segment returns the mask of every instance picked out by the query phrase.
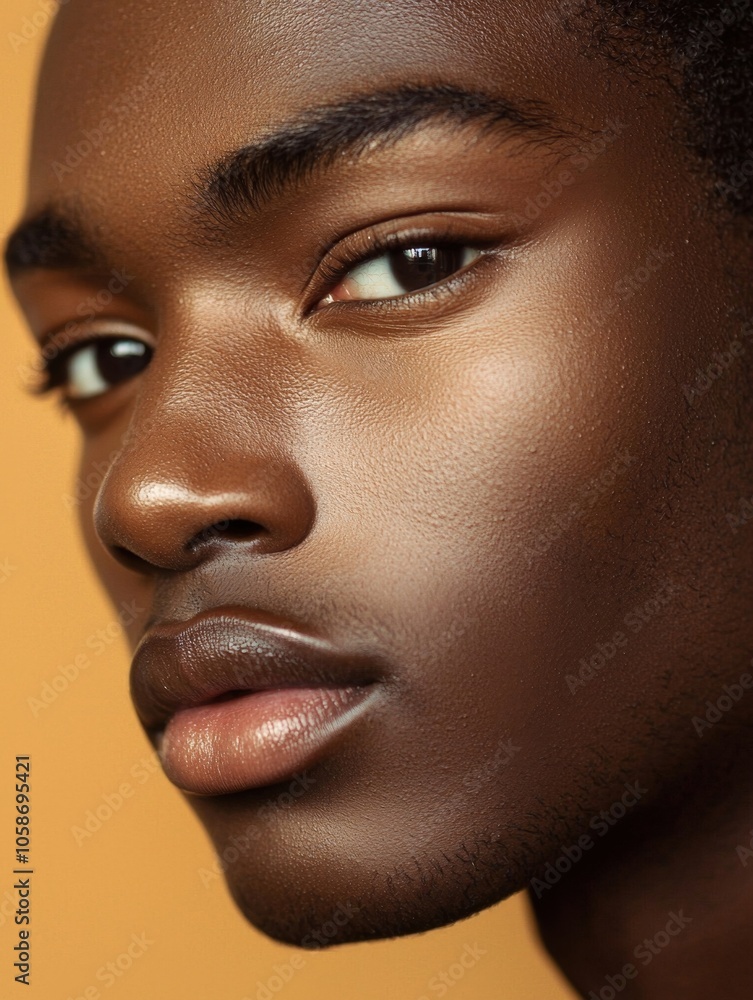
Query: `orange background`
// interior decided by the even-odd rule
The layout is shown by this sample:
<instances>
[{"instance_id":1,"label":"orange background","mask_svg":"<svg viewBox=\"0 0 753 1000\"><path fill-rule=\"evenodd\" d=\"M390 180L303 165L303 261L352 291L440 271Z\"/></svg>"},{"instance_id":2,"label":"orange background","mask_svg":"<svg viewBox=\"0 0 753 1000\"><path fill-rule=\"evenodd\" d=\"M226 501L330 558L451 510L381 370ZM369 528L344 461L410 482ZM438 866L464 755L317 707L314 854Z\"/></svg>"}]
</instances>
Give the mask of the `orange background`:
<instances>
[{"instance_id":1,"label":"orange background","mask_svg":"<svg viewBox=\"0 0 753 1000\"><path fill-rule=\"evenodd\" d=\"M76 430L50 400L34 400L24 389L23 371L33 357L31 342L5 286L1 299L4 363L0 369L4 482L0 536L0 609L5 653L0 688L3 708L0 795L0 995L46 1000L104 997L116 1000L269 1000L282 995L287 1000L410 1000L448 995L454 1000L562 1000L573 997L538 944L524 894L454 926L400 940L346 946L319 954L273 944L244 922L232 903L221 878L201 877L215 865L209 841L181 797L158 770L127 699L128 656L111 609L90 572L74 518L62 499L72 490L77 450ZM4 170L0 188L3 239L20 212L34 78L46 32L48 0L3 0L0 16L0 87L5 97ZM13 981L17 936L12 914L14 755L32 755L32 985L29 990ZM444 994L431 980L457 963L468 945L478 946L477 959ZM136 959L120 958L122 969L108 979L106 969L142 933L150 943ZM88 812L97 813L107 818L90 836L82 833ZM73 668L77 656L86 665L73 680ZM50 703L41 708L43 689Z\"/></svg>"}]
</instances>

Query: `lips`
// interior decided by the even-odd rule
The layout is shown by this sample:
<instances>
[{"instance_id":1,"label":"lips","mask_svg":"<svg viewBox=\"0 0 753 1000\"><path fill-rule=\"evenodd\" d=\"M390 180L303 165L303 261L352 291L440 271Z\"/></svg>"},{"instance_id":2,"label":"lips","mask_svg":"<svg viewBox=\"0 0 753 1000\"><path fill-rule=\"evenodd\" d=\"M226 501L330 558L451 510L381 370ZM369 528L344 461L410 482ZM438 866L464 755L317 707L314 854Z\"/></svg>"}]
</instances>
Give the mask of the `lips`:
<instances>
[{"instance_id":1,"label":"lips","mask_svg":"<svg viewBox=\"0 0 753 1000\"><path fill-rule=\"evenodd\" d=\"M187 792L208 795L225 794L284 781L319 760L371 704L385 672L376 658L357 651L337 649L324 639L301 631L267 614L236 609L212 609L186 621L153 625L138 645L131 668L131 693L139 718L158 748L167 777Z\"/></svg>"}]
</instances>

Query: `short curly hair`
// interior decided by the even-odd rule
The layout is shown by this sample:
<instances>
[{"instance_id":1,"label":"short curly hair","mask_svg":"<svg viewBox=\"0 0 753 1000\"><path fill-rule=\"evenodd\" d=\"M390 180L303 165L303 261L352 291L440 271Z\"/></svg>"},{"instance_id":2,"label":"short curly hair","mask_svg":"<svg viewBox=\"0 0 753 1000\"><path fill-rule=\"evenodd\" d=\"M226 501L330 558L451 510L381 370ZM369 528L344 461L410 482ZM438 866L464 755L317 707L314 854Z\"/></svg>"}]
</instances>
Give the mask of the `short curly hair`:
<instances>
[{"instance_id":1,"label":"short curly hair","mask_svg":"<svg viewBox=\"0 0 753 1000\"><path fill-rule=\"evenodd\" d=\"M558 8L566 25L589 30L594 47L614 58L631 64L641 72L660 73L677 91L683 110L681 126L687 146L710 168L717 197L737 215L753 215L753 0L574 0L560 0Z\"/></svg>"}]
</instances>

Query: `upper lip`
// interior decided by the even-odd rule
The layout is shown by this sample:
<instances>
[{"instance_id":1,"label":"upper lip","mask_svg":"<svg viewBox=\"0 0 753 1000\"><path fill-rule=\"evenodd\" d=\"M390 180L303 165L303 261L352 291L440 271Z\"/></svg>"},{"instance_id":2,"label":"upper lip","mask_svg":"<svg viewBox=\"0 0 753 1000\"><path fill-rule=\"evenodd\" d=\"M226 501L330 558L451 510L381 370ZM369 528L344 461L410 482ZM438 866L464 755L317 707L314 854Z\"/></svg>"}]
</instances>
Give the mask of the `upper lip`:
<instances>
[{"instance_id":1,"label":"upper lip","mask_svg":"<svg viewBox=\"0 0 753 1000\"><path fill-rule=\"evenodd\" d=\"M292 687L342 687L365 686L378 680L383 672L376 658L357 650L340 650L321 637L304 633L262 612L233 608L215 608L201 613L188 620L157 623L150 626L135 651L130 672L131 695L139 718L146 729L153 732L161 730L176 711L209 702L230 692Z\"/></svg>"}]
</instances>

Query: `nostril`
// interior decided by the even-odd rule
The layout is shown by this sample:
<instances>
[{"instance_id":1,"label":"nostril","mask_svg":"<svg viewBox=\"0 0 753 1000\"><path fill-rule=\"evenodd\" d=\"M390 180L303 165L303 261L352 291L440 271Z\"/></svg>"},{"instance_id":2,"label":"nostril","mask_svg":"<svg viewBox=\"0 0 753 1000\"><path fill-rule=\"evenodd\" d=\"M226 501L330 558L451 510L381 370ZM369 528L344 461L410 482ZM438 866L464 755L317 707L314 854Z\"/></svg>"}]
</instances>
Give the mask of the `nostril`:
<instances>
[{"instance_id":1,"label":"nostril","mask_svg":"<svg viewBox=\"0 0 753 1000\"><path fill-rule=\"evenodd\" d=\"M131 548L116 544L108 547L111 554L122 566L139 573L147 572L155 566L178 570L186 567L185 556L193 558L194 554L205 546L217 541L252 541L270 533L262 524L246 519L226 519L215 523L195 534L186 544L182 553L177 552L172 555L166 551L160 554L152 553L151 559L144 558Z\"/></svg>"},{"instance_id":2,"label":"nostril","mask_svg":"<svg viewBox=\"0 0 753 1000\"><path fill-rule=\"evenodd\" d=\"M190 544L190 548L215 539L225 539L239 541L251 540L259 536L265 530L259 523L244 519L227 519L216 523L198 533Z\"/></svg>"},{"instance_id":3,"label":"nostril","mask_svg":"<svg viewBox=\"0 0 753 1000\"><path fill-rule=\"evenodd\" d=\"M119 545L114 545L111 549L111 553L119 563L127 568L136 572L142 572L149 567L149 563L134 552L127 548Z\"/></svg>"}]
</instances>

